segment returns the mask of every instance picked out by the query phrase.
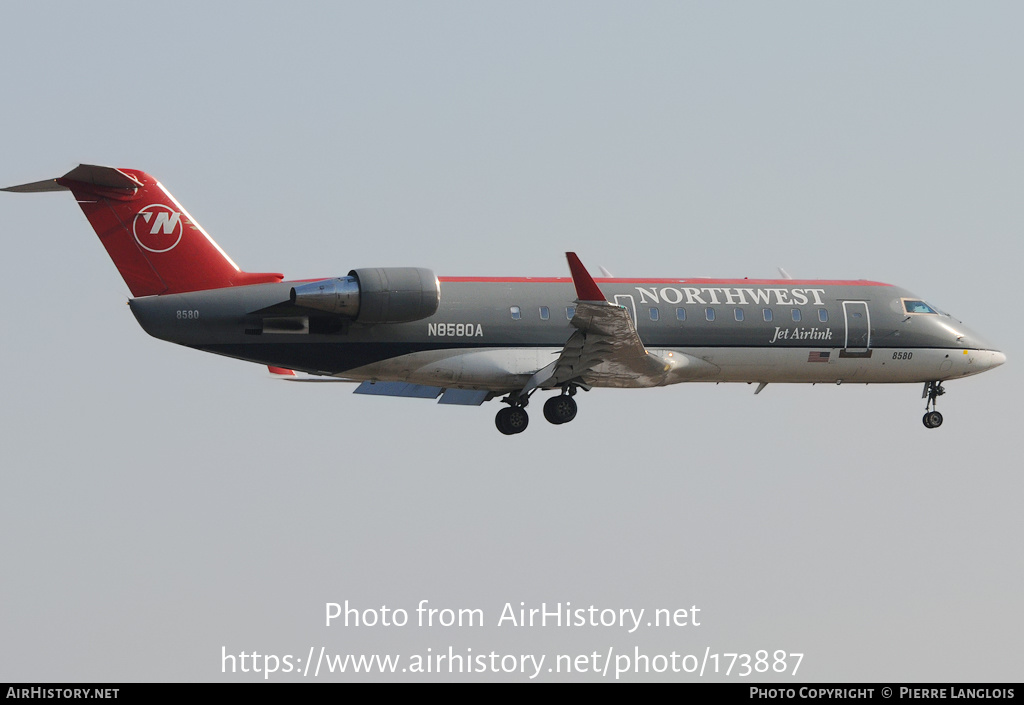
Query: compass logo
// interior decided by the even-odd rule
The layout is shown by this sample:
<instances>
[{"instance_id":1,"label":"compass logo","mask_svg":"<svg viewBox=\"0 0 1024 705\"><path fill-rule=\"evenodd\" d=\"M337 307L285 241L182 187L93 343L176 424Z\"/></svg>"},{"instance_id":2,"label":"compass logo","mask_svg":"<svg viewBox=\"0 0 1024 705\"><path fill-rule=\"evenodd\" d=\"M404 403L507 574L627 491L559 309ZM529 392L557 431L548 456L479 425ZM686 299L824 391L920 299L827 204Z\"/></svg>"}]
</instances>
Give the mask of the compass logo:
<instances>
[{"instance_id":1,"label":"compass logo","mask_svg":"<svg viewBox=\"0 0 1024 705\"><path fill-rule=\"evenodd\" d=\"M133 234L139 245L148 251L156 253L166 252L172 249L179 243L183 233L183 225L181 221L181 213L163 204L151 204L141 209L136 215L133 222Z\"/></svg>"}]
</instances>

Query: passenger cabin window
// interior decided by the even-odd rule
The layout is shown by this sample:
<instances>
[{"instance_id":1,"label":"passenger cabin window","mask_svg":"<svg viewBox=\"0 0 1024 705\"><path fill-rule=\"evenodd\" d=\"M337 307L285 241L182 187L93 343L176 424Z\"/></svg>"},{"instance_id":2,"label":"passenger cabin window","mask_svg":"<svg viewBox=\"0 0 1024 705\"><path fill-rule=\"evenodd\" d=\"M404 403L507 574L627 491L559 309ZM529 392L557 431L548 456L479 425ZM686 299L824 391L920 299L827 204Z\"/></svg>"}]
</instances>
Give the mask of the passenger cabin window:
<instances>
[{"instance_id":1,"label":"passenger cabin window","mask_svg":"<svg viewBox=\"0 0 1024 705\"><path fill-rule=\"evenodd\" d=\"M911 314L936 314L939 312L923 301L920 300L904 299L903 302L906 313Z\"/></svg>"},{"instance_id":2,"label":"passenger cabin window","mask_svg":"<svg viewBox=\"0 0 1024 705\"><path fill-rule=\"evenodd\" d=\"M572 319L575 313L575 307L573 306L570 306L566 307L566 315L567 319Z\"/></svg>"},{"instance_id":3,"label":"passenger cabin window","mask_svg":"<svg viewBox=\"0 0 1024 705\"><path fill-rule=\"evenodd\" d=\"M818 309L818 318L820 322L824 323L828 321L828 313L826 309Z\"/></svg>"},{"instance_id":4,"label":"passenger cabin window","mask_svg":"<svg viewBox=\"0 0 1024 705\"><path fill-rule=\"evenodd\" d=\"M792 311L792 320L795 322L800 322L802 317L800 309L795 309L795 307Z\"/></svg>"},{"instance_id":5,"label":"passenger cabin window","mask_svg":"<svg viewBox=\"0 0 1024 705\"><path fill-rule=\"evenodd\" d=\"M715 309L710 307L705 309L706 317L707 321L715 321Z\"/></svg>"},{"instance_id":6,"label":"passenger cabin window","mask_svg":"<svg viewBox=\"0 0 1024 705\"><path fill-rule=\"evenodd\" d=\"M542 306L539 310L541 320L548 320L550 316L550 312L548 306Z\"/></svg>"},{"instance_id":7,"label":"passenger cabin window","mask_svg":"<svg viewBox=\"0 0 1024 705\"><path fill-rule=\"evenodd\" d=\"M771 322L773 319L773 313L772 309L766 308L762 310L764 322Z\"/></svg>"},{"instance_id":8,"label":"passenger cabin window","mask_svg":"<svg viewBox=\"0 0 1024 705\"><path fill-rule=\"evenodd\" d=\"M743 310L739 308L734 308L734 317L736 321L744 321L744 314Z\"/></svg>"},{"instance_id":9,"label":"passenger cabin window","mask_svg":"<svg viewBox=\"0 0 1024 705\"><path fill-rule=\"evenodd\" d=\"M651 307L649 310L649 314L651 321L658 321L660 316L660 310L656 307Z\"/></svg>"},{"instance_id":10,"label":"passenger cabin window","mask_svg":"<svg viewBox=\"0 0 1024 705\"><path fill-rule=\"evenodd\" d=\"M521 310L519 306L510 307L511 318L514 320L521 320Z\"/></svg>"},{"instance_id":11,"label":"passenger cabin window","mask_svg":"<svg viewBox=\"0 0 1024 705\"><path fill-rule=\"evenodd\" d=\"M682 321L686 321L686 313L685 309L681 308L676 308L676 316L677 320Z\"/></svg>"}]
</instances>

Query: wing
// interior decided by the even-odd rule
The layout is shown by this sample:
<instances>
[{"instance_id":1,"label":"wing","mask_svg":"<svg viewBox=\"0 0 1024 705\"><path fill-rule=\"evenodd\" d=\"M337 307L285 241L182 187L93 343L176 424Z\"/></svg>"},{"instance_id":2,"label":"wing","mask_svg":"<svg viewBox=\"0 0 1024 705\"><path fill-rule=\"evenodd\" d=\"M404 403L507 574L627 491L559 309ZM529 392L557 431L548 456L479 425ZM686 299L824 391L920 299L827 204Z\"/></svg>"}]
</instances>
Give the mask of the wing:
<instances>
[{"instance_id":1,"label":"wing","mask_svg":"<svg viewBox=\"0 0 1024 705\"><path fill-rule=\"evenodd\" d=\"M575 253L569 252L567 257L577 293L576 310L570 323L577 329L566 342L557 360L536 373L524 389L524 394L539 388L556 388L572 382L583 384L599 379L601 386L645 387L663 383L672 365L661 357L651 353L646 349L626 308L608 302Z\"/></svg>"}]
</instances>

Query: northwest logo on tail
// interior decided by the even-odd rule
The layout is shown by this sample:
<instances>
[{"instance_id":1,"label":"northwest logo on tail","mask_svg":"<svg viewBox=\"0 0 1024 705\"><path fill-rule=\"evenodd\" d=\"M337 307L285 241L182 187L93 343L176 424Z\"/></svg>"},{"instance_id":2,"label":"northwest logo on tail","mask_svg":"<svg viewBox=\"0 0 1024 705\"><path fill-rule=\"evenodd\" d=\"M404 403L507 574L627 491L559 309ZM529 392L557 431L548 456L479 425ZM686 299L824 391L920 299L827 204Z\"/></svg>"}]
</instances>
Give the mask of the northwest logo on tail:
<instances>
[{"instance_id":1,"label":"northwest logo on tail","mask_svg":"<svg viewBox=\"0 0 1024 705\"><path fill-rule=\"evenodd\" d=\"M136 215L133 222L133 231L135 239L139 245L148 251L156 253L166 252L172 249L179 243L183 233L183 226L181 220L181 213L163 204L151 204L141 209Z\"/></svg>"}]
</instances>

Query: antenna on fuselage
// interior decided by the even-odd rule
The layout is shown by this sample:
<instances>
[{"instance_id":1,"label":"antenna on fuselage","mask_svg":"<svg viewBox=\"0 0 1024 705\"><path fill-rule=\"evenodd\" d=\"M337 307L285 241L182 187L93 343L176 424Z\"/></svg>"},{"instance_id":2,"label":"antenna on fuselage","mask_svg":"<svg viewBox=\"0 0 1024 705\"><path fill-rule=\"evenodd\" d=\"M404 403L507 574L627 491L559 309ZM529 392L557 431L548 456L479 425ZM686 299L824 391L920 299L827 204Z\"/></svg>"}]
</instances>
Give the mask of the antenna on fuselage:
<instances>
[{"instance_id":1,"label":"antenna on fuselage","mask_svg":"<svg viewBox=\"0 0 1024 705\"><path fill-rule=\"evenodd\" d=\"M787 279L793 279L793 278L786 270L781 267L777 268L782 278Z\"/></svg>"}]
</instances>

